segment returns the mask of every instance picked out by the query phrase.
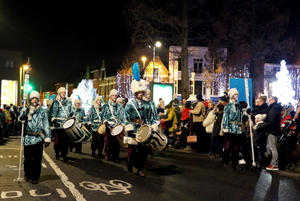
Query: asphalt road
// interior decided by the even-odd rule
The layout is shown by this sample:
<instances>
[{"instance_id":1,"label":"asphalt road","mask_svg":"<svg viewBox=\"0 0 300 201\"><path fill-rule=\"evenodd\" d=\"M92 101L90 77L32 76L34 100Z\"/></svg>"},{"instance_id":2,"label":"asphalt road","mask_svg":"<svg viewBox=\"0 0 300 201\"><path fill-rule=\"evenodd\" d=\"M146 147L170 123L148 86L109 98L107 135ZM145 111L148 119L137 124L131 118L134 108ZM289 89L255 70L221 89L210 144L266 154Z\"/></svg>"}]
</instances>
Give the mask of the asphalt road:
<instances>
[{"instance_id":1,"label":"asphalt road","mask_svg":"<svg viewBox=\"0 0 300 201\"><path fill-rule=\"evenodd\" d=\"M186 200L191 201L195 200L200 201L221 200L225 201L270 200L291 201L300 200L300 183L299 174L294 174L283 171L277 171L269 172L265 170L256 170L252 169L234 170L230 167L224 167L219 159L211 158L207 155L184 152L168 148L162 152L154 152L154 158L149 160L145 168L146 177L141 177L136 174L132 175L127 174L125 160L126 152L121 151L121 161L116 163L92 156L90 149L90 142L83 142L83 154L69 153L69 161L56 160L52 144L44 150L40 183L36 185L23 180L23 170L21 169L19 178L20 146L20 136L8 138L6 143L0 144L0 200L74 200L78 201L109 200L136 201L134 200L153 201Z\"/></svg>"}]
</instances>

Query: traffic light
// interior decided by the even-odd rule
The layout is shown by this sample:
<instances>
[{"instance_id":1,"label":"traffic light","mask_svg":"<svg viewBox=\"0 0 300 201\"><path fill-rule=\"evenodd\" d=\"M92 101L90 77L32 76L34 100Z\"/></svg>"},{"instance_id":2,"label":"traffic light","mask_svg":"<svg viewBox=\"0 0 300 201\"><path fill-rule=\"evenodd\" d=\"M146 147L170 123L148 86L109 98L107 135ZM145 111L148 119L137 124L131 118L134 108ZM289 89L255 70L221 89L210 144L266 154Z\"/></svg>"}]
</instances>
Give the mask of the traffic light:
<instances>
[{"instance_id":1,"label":"traffic light","mask_svg":"<svg viewBox=\"0 0 300 201\"><path fill-rule=\"evenodd\" d=\"M29 93L33 90L33 88L31 84L29 82L27 85L26 92Z\"/></svg>"}]
</instances>

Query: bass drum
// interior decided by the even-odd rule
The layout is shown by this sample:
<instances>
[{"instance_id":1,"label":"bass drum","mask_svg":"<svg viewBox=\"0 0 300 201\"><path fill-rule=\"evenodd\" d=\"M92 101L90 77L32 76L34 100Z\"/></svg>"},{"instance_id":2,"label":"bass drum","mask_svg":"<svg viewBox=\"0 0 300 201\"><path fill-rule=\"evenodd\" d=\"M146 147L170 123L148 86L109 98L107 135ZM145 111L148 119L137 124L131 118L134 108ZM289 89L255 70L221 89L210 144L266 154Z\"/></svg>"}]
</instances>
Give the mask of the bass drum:
<instances>
[{"instance_id":1,"label":"bass drum","mask_svg":"<svg viewBox=\"0 0 300 201\"><path fill-rule=\"evenodd\" d=\"M63 123L62 127L70 137L70 141L73 143L77 143L82 141L84 139L85 135L81 129L79 124L76 124L76 119L74 118L69 118Z\"/></svg>"}]
</instances>

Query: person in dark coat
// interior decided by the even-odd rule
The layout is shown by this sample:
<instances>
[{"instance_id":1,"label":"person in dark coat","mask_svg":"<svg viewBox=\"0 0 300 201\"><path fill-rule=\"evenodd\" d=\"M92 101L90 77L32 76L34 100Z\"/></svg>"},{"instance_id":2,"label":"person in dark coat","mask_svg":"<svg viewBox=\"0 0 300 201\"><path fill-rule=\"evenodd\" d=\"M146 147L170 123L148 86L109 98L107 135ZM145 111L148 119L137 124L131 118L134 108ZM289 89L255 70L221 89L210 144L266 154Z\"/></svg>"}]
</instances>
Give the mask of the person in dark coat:
<instances>
[{"instance_id":1,"label":"person in dark coat","mask_svg":"<svg viewBox=\"0 0 300 201\"><path fill-rule=\"evenodd\" d=\"M278 103L278 99L276 96L272 96L268 99L270 104L268 108L268 115L267 113L266 123L264 127L266 131L268 136L267 140L268 140L269 147L272 155L272 159L270 165L265 169L270 170L279 170L278 165L279 160L277 148L277 140L281 133L280 126L281 118L281 112L283 107L279 104Z\"/></svg>"}]
</instances>

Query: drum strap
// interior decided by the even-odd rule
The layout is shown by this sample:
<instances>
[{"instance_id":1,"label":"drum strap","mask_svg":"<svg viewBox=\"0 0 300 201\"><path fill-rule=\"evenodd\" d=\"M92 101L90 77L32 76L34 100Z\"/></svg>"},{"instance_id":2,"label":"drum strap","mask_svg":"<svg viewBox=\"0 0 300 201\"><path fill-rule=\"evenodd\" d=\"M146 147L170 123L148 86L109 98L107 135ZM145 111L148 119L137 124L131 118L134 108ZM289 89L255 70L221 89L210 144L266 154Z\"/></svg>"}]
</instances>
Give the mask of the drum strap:
<instances>
[{"instance_id":1,"label":"drum strap","mask_svg":"<svg viewBox=\"0 0 300 201\"><path fill-rule=\"evenodd\" d=\"M101 123L101 118L100 118L98 109L95 107L94 108L95 110L99 120L100 120Z\"/></svg>"},{"instance_id":2,"label":"drum strap","mask_svg":"<svg viewBox=\"0 0 300 201\"><path fill-rule=\"evenodd\" d=\"M109 107L112 117L116 122L117 124L117 119L115 117L113 113L114 112L113 107L111 104L112 103L109 103Z\"/></svg>"},{"instance_id":3,"label":"drum strap","mask_svg":"<svg viewBox=\"0 0 300 201\"><path fill-rule=\"evenodd\" d=\"M63 110L66 115L67 118L68 116L68 115L63 106L60 100L57 101L59 102L61 107L62 107Z\"/></svg>"},{"instance_id":4,"label":"drum strap","mask_svg":"<svg viewBox=\"0 0 300 201\"><path fill-rule=\"evenodd\" d=\"M142 119L140 114L135 105L132 101L129 102L132 104L136 111L140 119Z\"/></svg>"}]
</instances>

